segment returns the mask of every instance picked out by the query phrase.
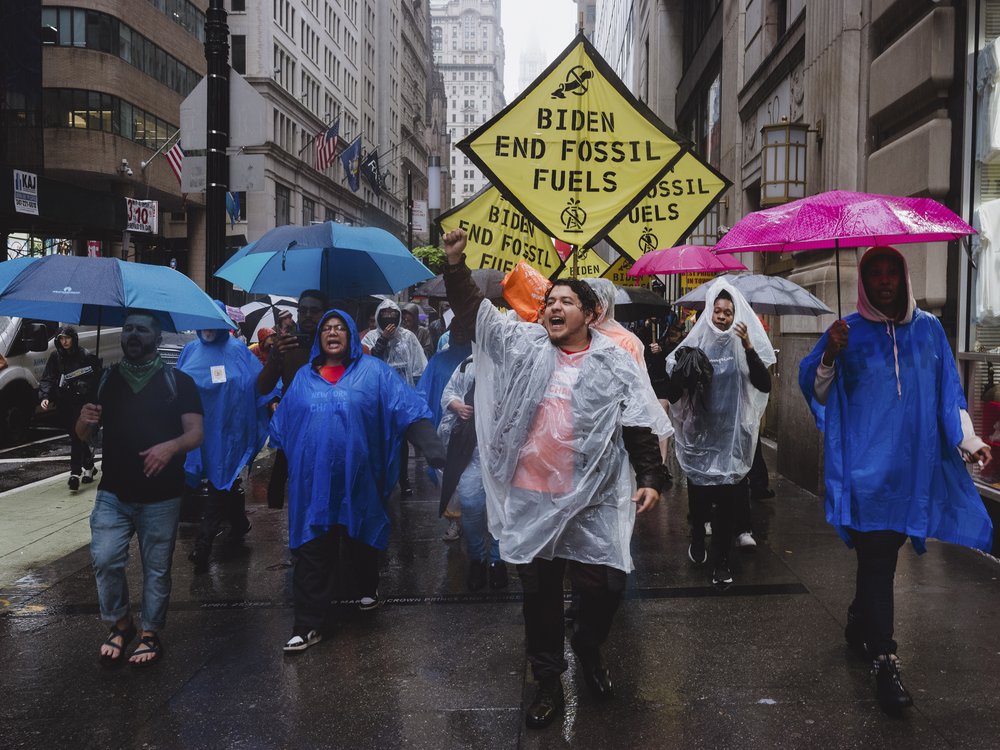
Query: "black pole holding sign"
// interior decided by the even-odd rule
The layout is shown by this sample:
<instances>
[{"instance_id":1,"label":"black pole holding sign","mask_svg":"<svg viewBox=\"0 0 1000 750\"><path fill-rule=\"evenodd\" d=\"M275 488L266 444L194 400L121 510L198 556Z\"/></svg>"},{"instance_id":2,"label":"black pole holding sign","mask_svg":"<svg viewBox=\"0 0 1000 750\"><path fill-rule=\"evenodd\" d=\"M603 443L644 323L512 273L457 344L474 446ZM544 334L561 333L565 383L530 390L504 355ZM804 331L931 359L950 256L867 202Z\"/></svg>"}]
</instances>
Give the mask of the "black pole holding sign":
<instances>
[{"instance_id":1,"label":"black pole holding sign","mask_svg":"<svg viewBox=\"0 0 1000 750\"><path fill-rule=\"evenodd\" d=\"M412 175L410 170L407 170L406 182L407 230L407 247L412 254L413 248L413 206L412 183Z\"/></svg>"},{"instance_id":2,"label":"black pole holding sign","mask_svg":"<svg viewBox=\"0 0 1000 750\"><path fill-rule=\"evenodd\" d=\"M223 0L210 0L205 27L205 54L207 63L206 214L206 251L205 288L211 297L222 299L223 283L213 275L225 260L226 195L228 191L228 157L230 111L229 92L229 54L227 14Z\"/></svg>"}]
</instances>

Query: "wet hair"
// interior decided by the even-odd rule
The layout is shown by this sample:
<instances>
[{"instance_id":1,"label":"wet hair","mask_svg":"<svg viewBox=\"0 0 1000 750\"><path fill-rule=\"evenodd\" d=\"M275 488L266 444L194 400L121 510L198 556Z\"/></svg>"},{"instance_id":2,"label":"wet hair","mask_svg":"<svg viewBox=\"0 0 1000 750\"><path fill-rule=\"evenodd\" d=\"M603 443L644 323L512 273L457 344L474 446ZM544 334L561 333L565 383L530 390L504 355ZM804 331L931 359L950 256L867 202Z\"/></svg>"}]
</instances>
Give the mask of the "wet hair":
<instances>
[{"instance_id":1,"label":"wet hair","mask_svg":"<svg viewBox=\"0 0 1000 750\"><path fill-rule=\"evenodd\" d=\"M329 305L326 295L321 290L315 289L308 289L301 292L299 296L300 301L305 298L309 298L317 300L321 303L321 306L324 311L328 309Z\"/></svg>"},{"instance_id":2,"label":"wet hair","mask_svg":"<svg viewBox=\"0 0 1000 750\"><path fill-rule=\"evenodd\" d=\"M151 329L158 335L162 333L162 323L155 313L151 310L139 308L131 308L126 311L125 318L132 316L145 316L152 319Z\"/></svg>"},{"instance_id":3,"label":"wet hair","mask_svg":"<svg viewBox=\"0 0 1000 750\"><path fill-rule=\"evenodd\" d=\"M579 298L583 312L592 315L596 320L597 314L597 310L600 305L600 302L595 292L589 284L581 279L569 278L571 279L560 279L554 282L550 288L546 296L546 301L552 293L555 287L562 286L570 288Z\"/></svg>"}]
</instances>

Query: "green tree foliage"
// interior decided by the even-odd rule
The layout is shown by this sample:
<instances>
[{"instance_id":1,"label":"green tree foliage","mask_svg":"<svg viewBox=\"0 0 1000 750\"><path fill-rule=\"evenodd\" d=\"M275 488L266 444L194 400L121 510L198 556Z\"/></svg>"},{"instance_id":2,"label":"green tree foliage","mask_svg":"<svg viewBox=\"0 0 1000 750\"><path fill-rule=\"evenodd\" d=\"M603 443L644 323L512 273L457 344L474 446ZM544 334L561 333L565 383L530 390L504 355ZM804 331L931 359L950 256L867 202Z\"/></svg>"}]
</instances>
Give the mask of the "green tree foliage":
<instances>
[{"instance_id":1,"label":"green tree foliage","mask_svg":"<svg viewBox=\"0 0 1000 750\"><path fill-rule=\"evenodd\" d=\"M446 261L446 257L443 249L437 246L429 245L416 247L412 250L412 254L429 268L432 273L438 274L442 273Z\"/></svg>"}]
</instances>

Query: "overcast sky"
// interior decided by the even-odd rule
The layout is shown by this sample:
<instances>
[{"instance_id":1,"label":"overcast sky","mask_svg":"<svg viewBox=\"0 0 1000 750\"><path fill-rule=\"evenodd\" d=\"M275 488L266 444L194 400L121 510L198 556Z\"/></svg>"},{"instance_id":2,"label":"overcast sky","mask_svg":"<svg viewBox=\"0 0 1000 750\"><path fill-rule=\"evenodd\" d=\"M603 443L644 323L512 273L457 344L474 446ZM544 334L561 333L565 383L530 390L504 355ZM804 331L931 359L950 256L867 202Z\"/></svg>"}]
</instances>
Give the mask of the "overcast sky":
<instances>
[{"instance_id":1,"label":"overcast sky","mask_svg":"<svg viewBox=\"0 0 1000 750\"><path fill-rule=\"evenodd\" d=\"M520 91L519 83L521 52L533 46L540 48L546 67L567 46L575 35L577 7L575 0L501 0L501 17L505 43L505 94L508 104Z\"/></svg>"}]
</instances>

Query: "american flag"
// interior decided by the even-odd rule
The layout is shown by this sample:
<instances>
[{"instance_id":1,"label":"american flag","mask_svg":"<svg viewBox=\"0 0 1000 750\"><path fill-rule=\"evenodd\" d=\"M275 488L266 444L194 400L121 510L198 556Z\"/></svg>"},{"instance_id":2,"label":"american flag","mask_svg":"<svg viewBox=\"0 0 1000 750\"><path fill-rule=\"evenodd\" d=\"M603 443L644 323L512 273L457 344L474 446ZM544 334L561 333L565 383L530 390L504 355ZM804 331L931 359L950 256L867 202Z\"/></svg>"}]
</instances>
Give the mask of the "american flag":
<instances>
[{"instance_id":1,"label":"american flag","mask_svg":"<svg viewBox=\"0 0 1000 750\"><path fill-rule=\"evenodd\" d=\"M176 177L179 184L182 184L182 163L184 158L184 154L179 139L166 153L165 157Z\"/></svg>"},{"instance_id":2,"label":"american flag","mask_svg":"<svg viewBox=\"0 0 1000 750\"><path fill-rule=\"evenodd\" d=\"M339 117L329 128L317 134L316 137L317 144L316 149L316 169L323 173L334 161L337 155L339 139Z\"/></svg>"}]
</instances>

